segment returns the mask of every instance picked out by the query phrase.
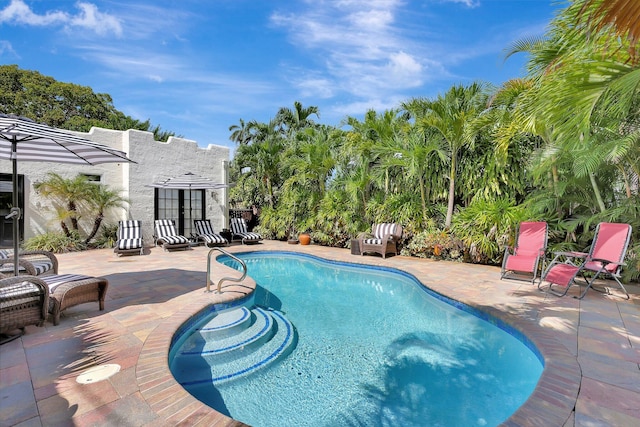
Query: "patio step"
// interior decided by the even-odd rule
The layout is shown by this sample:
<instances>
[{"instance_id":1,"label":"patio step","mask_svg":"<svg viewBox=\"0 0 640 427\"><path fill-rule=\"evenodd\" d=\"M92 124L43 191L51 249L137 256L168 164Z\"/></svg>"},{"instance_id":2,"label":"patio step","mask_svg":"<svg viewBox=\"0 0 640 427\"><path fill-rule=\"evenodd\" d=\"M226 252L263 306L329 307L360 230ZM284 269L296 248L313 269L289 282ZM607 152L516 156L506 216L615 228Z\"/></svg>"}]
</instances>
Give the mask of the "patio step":
<instances>
[{"instance_id":1,"label":"patio step","mask_svg":"<svg viewBox=\"0 0 640 427\"><path fill-rule=\"evenodd\" d=\"M206 323L213 328L203 334L202 330L208 329L206 325L186 340L171 362L171 369L176 379L184 386L200 384L218 384L246 376L273 363L289 354L295 343L295 333L293 325L281 312L255 307L250 312L251 324L244 328L237 328L235 334L216 336L216 332L220 330L216 324ZM236 319L232 323L238 323L239 319L244 317L243 313L227 314L228 319ZM219 324L227 324L227 320L222 319ZM246 325L248 321L242 320L241 324Z\"/></svg>"}]
</instances>

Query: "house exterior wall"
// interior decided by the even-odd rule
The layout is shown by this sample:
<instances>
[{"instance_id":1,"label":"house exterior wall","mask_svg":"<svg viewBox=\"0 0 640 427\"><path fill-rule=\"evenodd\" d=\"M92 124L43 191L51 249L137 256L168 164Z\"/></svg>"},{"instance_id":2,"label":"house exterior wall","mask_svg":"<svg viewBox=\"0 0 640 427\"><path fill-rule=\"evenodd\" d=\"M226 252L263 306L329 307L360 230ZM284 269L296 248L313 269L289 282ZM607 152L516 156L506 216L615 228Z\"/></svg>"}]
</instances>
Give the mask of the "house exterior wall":
<instances>
[{"instance_id":1,"label":"house exterior wall","mask_svg":"<svg viewBox=\"0 0 640 427\"><path fill-rule=\"evenodd\" d=\"M136 130L118 131L92 127L90 133L75 133L90 140L125 152L135 163L113 163L90 166L84 166L43 162L18 162L18 173L25 176L24 240L48 231L61 231L59 223L55 218L55 207L50 199L44 198L34 190L34 183L44 181L48 173L53 172L65 178L73 178L78 174L99 175L102 183L112 189L118 189L130 202L125 209L115 209L108 213L103 223L114 223L122 219L134 219L142 221L145 245L153 245L154 189L146 186L166 178L191 172L220 183L228 183L228 165L230 152L227 147L211 145L201 149L195 141L172 137L166 143L155 141L152 133ZM210 219L216 231L228 227L228 189L206 190L206 218ZM12 166L9 160L0 160L0 171L11 174ZM91 230L93 218L83 218L80 225L83 231L87 232Z\"/></svg>"}]
</instances>

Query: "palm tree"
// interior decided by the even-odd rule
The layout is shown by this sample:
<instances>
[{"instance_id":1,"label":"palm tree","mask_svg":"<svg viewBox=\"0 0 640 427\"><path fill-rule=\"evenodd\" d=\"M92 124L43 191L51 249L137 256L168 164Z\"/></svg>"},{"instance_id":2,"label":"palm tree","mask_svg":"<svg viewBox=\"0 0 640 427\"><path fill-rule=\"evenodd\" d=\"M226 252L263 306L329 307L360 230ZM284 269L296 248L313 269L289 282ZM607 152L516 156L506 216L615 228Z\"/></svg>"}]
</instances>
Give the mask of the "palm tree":
<instances>
[{"instance_id":1,"label":"palm tree","mask_svg":"<svg viewBox=\"0 0 640 427\"><path fill-rule=\"evenodd\" d=\"M456 85L449 89L444 95L440 95L433 101L417 98L403 104L403 108L415 118L418 126L436 129L448 146L450 164L447 214L445 221L445 227L450 228L452 220L455 200L455 188L458 158L465 147L472 144L475 137L469 130L472 126L473 121L479 116L486 107L488 98L482 84L475 82L468 86Z\"/></svg>"},{"instance_id":2,"label":"palm tree","mask_svg":"<svg viewBox=\"0 0 640 427\"><path fill-rule=\"evenodd\" d=\"M267 194L267 198L269 205L273 208L275 205L275 195L274 186L279 185L281 158L282 153L285 148L285 144L283 139L276 128L274 120L267 124L255 122L251 122L252 129L256 129L250 145L242 145L238 148L234 162L239 168L249 168L249 174L255 177L263 186Z\"/></svg>"},{"instance_id":3,"label":"palm tree","mask_svg":"<svg viewBox=\"0 0 640 427\"><path fill-rule=\"evenodd\" d=\"M63 207L58 210L58 215L61 227L66 236L70 237L71 233L65 221L68 218L71 222L73 231L79 231L78 222L79 216L78 205L89 198L94 190L94 186L84 175L78 175L72 179L64 178L57 174L50 172L46 181L39 182L34 184L34 189L46 197L50 197L59 203Z\"/></svg>"},{"instance_id":4,"label":"palm tree","mask_svg":"<svg viewBox=\"0 0 640 427\"><path fill-rule=\"evenodd\" d=\"M375 151L379 154L382 160L381 168L398 167L402 169L404 177L409 184L417 180L422 208L422 216L425 224L429 222L427 204L429 203L431 187L426 184L430 181L429 174L430 170L436 169L434 166L436 162L446 162L447 156L442 141L433 130L413 127L406 133L398 133L391 139L384 140L382 144L376 147Z\"/></svg>"},{"instance_id":5,"label":"palm tree","mask_svg":"<svg viewBox=\"0 0 640 427\"><path fill-rule=\"evenodd\" d=\"M621 180L627 182L626 171L634 171L633 153L637 153L640 140L640 130L632 117L637 114L637 100L640 93L640 76L637 59L638 39L632 33L635 27L625 30L624 19L610 25L606 21L627 8L624 2L604 2L600 0L582 0L572 4L553 20L546 38L516 43L508 53L525 52L530 53L529 69L534 86L518 107L522 123L542 123L547 130L548 139L554 142L547 147L552 153L564 152L573 158L573 175L588 177L595 201L601 213L607 209L602 186L607 164L623 172ZM629 37L611 38L621 31L629 31ZM555 169L554 178L559 173Z\"/></svg>"},{"instance_id":6,"label":"palm tree","mask_svg":"<svg viewBox=\"0 0 640 427\"><path fill-rule=\"evenodd\" d=\"M380 163L379 153L374 148L385 140L391 139L407 124L406 118L398 109L390 109L379 114L375 110L370 110L365 113L363 122L351 116L346 119L346 125L350 126L351 130L347 132L344 143L337 160L341 165L342 178L346 180L344 186L353 196L353 202L362 206L360 215L365 218L365 222L371 222L367 215L367 205L372 193L377 187L382 191L387 190L388 179L385 173L382 183L375 183L374 167Z\"/></svg>"},{"instance_id":7,"label":"palm tree","mask_svg":"<svg viewBox=\"0 0 640 427\"><path fill-rule=\"evenodd\" d=\"M85 240L85 244L88 244L96 235L101 225L104 218L104 215L109 209L123 207L129 201L121 195L119 191L112 190L103 185L99 185L93 184L93 190L87 201L96 211L95 217L93 223L93 228Z\"/></svg>"},{"instance_id":8,"label":"palm tree","mask_svg":"<svg viewBox=\"0 0 640 427\"><path fill-rule=\"evenodd\" d=\"M314 126L315 124L309 116L314 115L319 119L319 110L317 106L304 107L299 101L294 101L294 109L283 107L278 110L275 118L276 122L283 126L289 135L307 127Z\"/></svg>"},{"instance_id":9,"label":"palm tree","mask_svg":"<svg viewBox=\"0 0 640 427\"><path fill-rule=\"evenodd\" d=\"M228 128L231 133L229 139L239 145L244 145L248 144L251 140L251 132L250 134L251 127L242 119L239 120L239 125L232 125Z\"/></svg>"}]
</instances>

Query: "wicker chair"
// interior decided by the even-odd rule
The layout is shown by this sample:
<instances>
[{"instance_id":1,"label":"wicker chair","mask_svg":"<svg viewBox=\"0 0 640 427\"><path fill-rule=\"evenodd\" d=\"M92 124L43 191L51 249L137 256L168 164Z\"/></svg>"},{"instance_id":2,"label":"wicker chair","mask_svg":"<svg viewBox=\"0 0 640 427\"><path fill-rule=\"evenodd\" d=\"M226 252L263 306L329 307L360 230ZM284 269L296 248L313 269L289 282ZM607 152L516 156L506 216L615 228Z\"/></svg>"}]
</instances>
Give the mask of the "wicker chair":
<instances>
[{"instance_id":1,"label":"wicker chair","mask_svg":"<svg viewBox=\"0 0 640 427\"><path fill-rule=\"evenodd\" d=\"M403 230L402 226L396 223L381 223L372 225L372 233L362 233L359 237L359 243L361 256L367 253L380 253L384 259L387 253L392 253L397 255L397 243L402 236Z\"/></svg>"},{"instance_id":2,"label":"wicker chair","mask_svg":"<svg viewBox=\"0 0 640 427\"><path fill-rule=\"evenodd\" d=\"M31 325L42 326L46 318L48 312L49 296L49 288L41 279L33 276L25 276L9 277L0 275L0 333L3 334L19 329L23 332L25 327Z\"/></svg>"},{"instance_id":3,"label":"wicker chair","mask_svg":"<svg viewBox=\"0 0 640 427\"><path fill-rule=\"evenodd\" d=\"M57 274L58 270L58 260L52 252L35 250L33 251L23 251L19 252L19 275L43 276L46 275ZM0 273L7 275L13 275L14 271L14 251L11 249L0 249Z\"/></svg>"}]
</instances>

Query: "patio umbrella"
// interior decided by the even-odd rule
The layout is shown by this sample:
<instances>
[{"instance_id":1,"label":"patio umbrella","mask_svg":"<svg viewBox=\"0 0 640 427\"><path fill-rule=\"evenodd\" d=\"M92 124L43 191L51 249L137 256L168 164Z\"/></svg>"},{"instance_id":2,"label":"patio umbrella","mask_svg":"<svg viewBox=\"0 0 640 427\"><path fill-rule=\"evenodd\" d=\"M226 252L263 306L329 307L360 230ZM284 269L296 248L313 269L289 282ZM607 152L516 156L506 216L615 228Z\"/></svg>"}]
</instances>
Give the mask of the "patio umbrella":
<instances>
[{"instance_id":1,"label":"patio umbrella","mask_svg":"<svg viewBox=\"0 0 640 427\"><path fill-rule=\"evenodd\" d=\"M103 163L115 163L130 162L125 153L91 141L73 134L67 131L50 127L27 118L8 114L0 114L0 159L12 160L12 178L13 188L11 213L5 218L13 218L14 270L14 274L18 276L19 234L19 221L22 211L18 205L17 166L18 161L46 162L76 164L93 165Z\"/></svg>"},{"instance_id":2,"label":"patio umbrella","mask_svg":"<svg viewBox=\"0 0 640 427\"><path fill-rule=\"evenodd\" d=\"M148 187L166 189L198 190L201 189L217 189L228 188L229 184L217 183L213 182L208 178L196 175L190 172L189 172L179 176L172 177L147 185Z\"/></svg>"}]
</instances>

